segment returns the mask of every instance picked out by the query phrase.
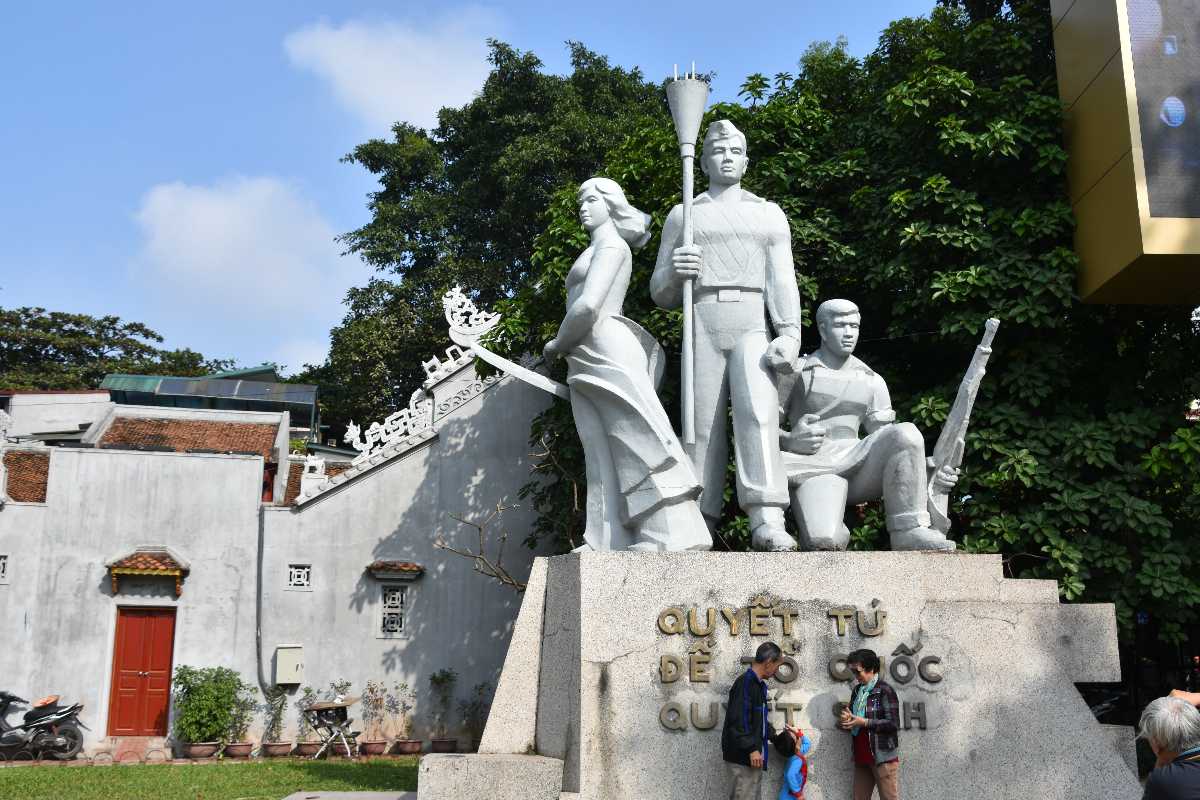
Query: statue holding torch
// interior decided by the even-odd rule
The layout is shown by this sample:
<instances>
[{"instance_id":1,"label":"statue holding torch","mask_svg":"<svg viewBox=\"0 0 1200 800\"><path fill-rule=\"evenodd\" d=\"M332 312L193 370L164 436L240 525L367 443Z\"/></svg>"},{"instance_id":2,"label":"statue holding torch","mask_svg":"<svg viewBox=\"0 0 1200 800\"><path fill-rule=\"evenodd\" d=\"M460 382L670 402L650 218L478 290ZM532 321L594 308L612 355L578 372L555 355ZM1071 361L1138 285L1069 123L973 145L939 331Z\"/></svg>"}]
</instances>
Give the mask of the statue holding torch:
<instances>
[{"instance_id":1,"label":"statue holding torch","mask_svg":"<svg viewBox=\"0 0 1200 800\"><path fill-rule=\"evenodd\" d=\"M774 373L792 374L800 347L800 298L793 264L789 223L779 206L756 196L740 187L748 162L746 137L727 119L711 123L705 135L700 159L702 172L710 179L708 189L691 202L692 157L707 94L706 84L692 77L668 83L668 98L678 134L683 165L683 201L668 214L651 283L652 298L662 308L682 308L684 319L681 385L684 449L691 457L703 489L700 507L711 530L721 517L727 458L726 418L732 406L738 504L749 516L753 547L758 550L792 550L797 544L785 531L784 510L789 502L787 479L779 449L778 396Z\"/></svg>"}]
</instances>

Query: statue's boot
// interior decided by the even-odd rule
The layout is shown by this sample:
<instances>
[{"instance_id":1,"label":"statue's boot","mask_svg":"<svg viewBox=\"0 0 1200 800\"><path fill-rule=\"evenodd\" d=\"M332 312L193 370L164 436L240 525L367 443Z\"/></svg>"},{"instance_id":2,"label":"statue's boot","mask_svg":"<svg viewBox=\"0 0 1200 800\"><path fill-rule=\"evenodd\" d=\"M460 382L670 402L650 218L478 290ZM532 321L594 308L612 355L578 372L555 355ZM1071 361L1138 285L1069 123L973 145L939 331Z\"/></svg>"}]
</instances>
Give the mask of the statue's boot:
<instances>
[{"instance_id":1,"label":"statue's boot","mask_svg":"<svg viewBox=\"0 0 1200 800\"><path fill-rule=\"evenodd\" d=\"M786 531L783 508L771 506L752 506L747 509L751 530L751 545L755 551L793 551L797 549L797 542Z\"/></svg>"},{"instance_id":2,"label":"statue's boot","mask_svg":"<svg viewBox=\"0 0 1200 800\"><path fill-rule=\"evenodd\" d=\"M896 551L914 551L918 550L949 551L955 550L956 544L940 532L932 528L921 526L916 526L901 531L890 530L891 550Z\"/></svg>"}]
</instances>

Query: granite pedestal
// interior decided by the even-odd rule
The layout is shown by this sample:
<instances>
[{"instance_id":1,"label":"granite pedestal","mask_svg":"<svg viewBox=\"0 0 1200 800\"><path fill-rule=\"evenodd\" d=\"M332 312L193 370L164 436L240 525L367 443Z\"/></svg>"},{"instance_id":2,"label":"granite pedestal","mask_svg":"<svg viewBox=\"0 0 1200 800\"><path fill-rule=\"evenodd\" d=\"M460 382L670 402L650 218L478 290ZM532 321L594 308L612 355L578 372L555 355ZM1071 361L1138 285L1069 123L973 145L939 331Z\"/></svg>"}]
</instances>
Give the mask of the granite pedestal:
<instances>
[{"instance_id":1,"label":"granite pedestal","mask_svg":"<svg viewBox=\"0 0 1200 800\"><path fill-rule=\"evenodd\" d=\"M588 800L689 800L727 797L729 788L719 746L726 691L758 644L771 639L781 645L788 660L771 686L777 727L789 717L813 739L808 800L850 797L850 737L835 726L835 705L850 699L844 654L868 646L884 657L883 676L896 688L902 705L901 776L904 796L949 800L999 798L1138 798L1141 792L1132 761L1132 730L1098 724L1073 684L1120 681L1114 611L1111 605L1060 604L1053 581L1004 579L999 556L931 553L606 553L571 554L539 561L531 580L484 736L477 768L422 763L421 800L439 797L446 783L492 793L499 774L486 763L497 754L526 754L530 769L511 759L502 765L507 792L529 776L531 797L546 793L548 763L561 770L561 790ZM773 757L763 796L772 796L779 784L782 760Z\"/></svg>"}]
</instances>

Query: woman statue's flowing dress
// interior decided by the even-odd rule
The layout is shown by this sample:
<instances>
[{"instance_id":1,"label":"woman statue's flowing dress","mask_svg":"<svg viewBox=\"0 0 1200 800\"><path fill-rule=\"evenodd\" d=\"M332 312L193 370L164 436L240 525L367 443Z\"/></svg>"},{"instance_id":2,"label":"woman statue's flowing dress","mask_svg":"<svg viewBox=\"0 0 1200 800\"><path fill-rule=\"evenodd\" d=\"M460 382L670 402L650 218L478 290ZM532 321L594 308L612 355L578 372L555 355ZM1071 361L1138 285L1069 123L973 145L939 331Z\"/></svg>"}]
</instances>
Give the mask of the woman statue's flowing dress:
<instances>
[{"instance_id":1,"label":"woman statue's flowing dress","mask_svg":"<svg viewBox=\"0 0 1200 800\"><path fill-rule=\"evenodd\" d=\"M711 549L711 537L695 500L702 489L657 396L656 387L663 370L664 353L655 339L641 326L620 314L632 267L631 249L619 236L599 237L580 255L567 276L567 312L560 334L567 329L572 313L595 314L595 322L574 344L564 343L574 419L584 448L587 478L586 544L596 550L644 549L649 550Z\"/></svg>"}]
</instances>

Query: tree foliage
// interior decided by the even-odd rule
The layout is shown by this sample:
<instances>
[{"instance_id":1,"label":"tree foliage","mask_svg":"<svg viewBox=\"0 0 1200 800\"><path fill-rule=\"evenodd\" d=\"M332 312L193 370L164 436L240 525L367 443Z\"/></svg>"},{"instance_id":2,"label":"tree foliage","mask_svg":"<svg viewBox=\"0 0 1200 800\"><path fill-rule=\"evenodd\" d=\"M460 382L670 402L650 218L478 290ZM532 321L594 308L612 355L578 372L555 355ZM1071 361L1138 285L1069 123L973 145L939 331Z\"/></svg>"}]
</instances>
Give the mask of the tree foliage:
<instances>
[{"instance_id":1,"label":"tree foliage","mask_svg":"<svg viewBox=\"0 0 1200 800\"><path fill-rule=\"evenodd\" d=\"M207 374L233 367L233 360L208 359L191 349L164 350L155 346L164 338L141 323L123 321L115 316L94 317L82 314L51 312L33 306L11 309L0 308L0 387L7 389L36 390L71 390L96 388L107 373L117 372L138 374L190 376Z\"/></svg>"},{"instance_id":2,"label":"tree foliage","mask_svg":"<svg viewBox=\"0 0 1200 800\"><path fill-rule=\"evenodd\" d=\"M974 416L962 478L952 508L956 537L967 552L1003 552L1009 575L1056 579L1064 598L1115 602L1123 627L1138 609L1160 616L1162 637L1177 640L1200 602L1192 554L1197 531L1196 470L1200 445L1195 427L1181 427L1187 402L1200 393L1200 337L1185 307L1084 306L1074 292L1073 221L1068 199L1047 0L1002 3L946 1L926 18L899 20L886 28L874 53L858 61L840 44L814 46L802 57L797 75L751 76L743 87L743 103L716 105L704 122L726 116L748 134L751 163L746 188L780 204L789 218L807 319L816 300L842 296L858 302L865 318L860 355L889 380L896 410L935 438L988 316L1003 320ZM573 180L560 185L530 259L532 274L500 308L506 317L495 344L511 353L539 352L562 318L565 273L587 240L575 216ZM557 403L536 421L532 438L546 447L539 478L525 490L541 517L534 535L576 545L582 528L582 454L566 404ZM669 118L662 112L643 120L609 154L602 169L660 226L678 194L678 155ZM657 241L636 256L624 313L646 326L672 354L679 350L679 314L655 308L647 291ZM850 512L854 548L885 547L887 536L877 507ZM729 497L719 546L745 547L745 520ZM677 367L671 367L661 395L672 414L677 406ZM806 351L816 345L815 331L806 327Z\"/></svg>"},{"instance_id":3,"label":"tree foliage","mask_svg":"<svg viewBox=\"0 0 1200 800\"><path fill-rule=\"evenodd\" d=\"M530 271L533 241L541 230L551 194L559 187L591 176L607 152L622 139L631 121L665 105L658 87L645 81L637 70L625 71L576 42L568 42L573 70L567 77L545 73L537 56L491 41L491 71L477 97L460 108L442 108L437 128L430 133L403 122L394 126L391 140L372 140L355 148L343 161L363 167L379 179L380 189L369 196L370 222L342 237L343 243L379 272L378 278L348 294L349 313L332 334L330 356L324 365L310 369L303 378L320 384L324 418L338 428L350 420L378 419L403 406L424 377L420 365L446 337L440 299L446 290L458 283L488 305L513 292Z\"/></svg>"}]
</instances>

